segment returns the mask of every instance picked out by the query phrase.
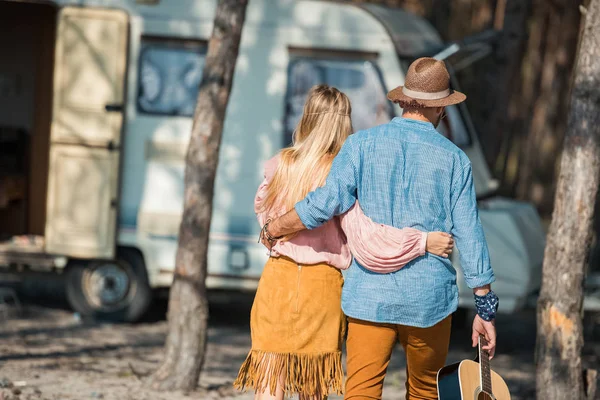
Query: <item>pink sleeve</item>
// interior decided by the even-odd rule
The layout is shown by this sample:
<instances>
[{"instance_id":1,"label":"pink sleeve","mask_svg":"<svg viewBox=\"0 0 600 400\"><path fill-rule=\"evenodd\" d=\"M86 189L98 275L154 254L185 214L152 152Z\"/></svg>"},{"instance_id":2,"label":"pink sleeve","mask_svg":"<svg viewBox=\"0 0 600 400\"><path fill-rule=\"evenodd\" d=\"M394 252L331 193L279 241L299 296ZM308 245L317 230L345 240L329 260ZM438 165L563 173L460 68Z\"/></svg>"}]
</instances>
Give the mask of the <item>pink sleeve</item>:
<instances>
[{"instance_id":1,"label":"pink sleeve","mask_svg":"<svg viewBox=\"0 0 600 400\"><path fill-rule=\"evenodd\" d=\"M272 179L276 171L277 167L279 163L279 154L269 160L265 164L264 179L260 185L255 196L254 205L255 212L257 216L258 221L261 227L263 226L268 217L267 212L259 212L262 202L266 196L268 186Z\"/></svg>"},{"instance_id":2,"label":"pink sleeve","mask_svg":"<svg viewBox=\"0 0 600 400\"><path fill-rule=\"evenodd\" d=\"M357 202L348 212L341 217L341 226L347 237L349 249L357 262L369 270L379 273L387 273L397 271L414 259L425 254L427 233L411 228L398 229L387 225L377 224L364 214Z\"/></svg>"}]
</instances>

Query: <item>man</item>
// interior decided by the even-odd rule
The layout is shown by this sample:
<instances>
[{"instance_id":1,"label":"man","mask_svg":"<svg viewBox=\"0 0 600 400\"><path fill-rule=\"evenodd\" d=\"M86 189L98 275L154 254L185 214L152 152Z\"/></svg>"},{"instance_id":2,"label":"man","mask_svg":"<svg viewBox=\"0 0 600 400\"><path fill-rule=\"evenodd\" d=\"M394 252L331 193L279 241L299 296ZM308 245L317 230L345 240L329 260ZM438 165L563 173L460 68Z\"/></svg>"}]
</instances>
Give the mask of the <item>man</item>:
<instances>
[{"instance_id":1,"label":"man","mask_svg":"<svg viewBox=\"0 0 600 400\"><path fill-rule=\"evenodd\" d=\"M494 321L498 300L489 287L495 278L490 264L487 246L478 215L470 161L464 153L434 129L444 116L444 107L462 102L466 96L449 88L449 75L443 62L430 58L420 58L409 67L404 87L399 87L388 93L388 98L404 109L402 118L395 118L389 123L356 133L348 139L335 159L325 185L311 193L290 212L263 227L263 241L270 246L279 237L307 228L312 229L345 212L358 200L365 214L377 222L400 228L412 227L425 231L448 231L455 237L466 282L474 291L477 313L473 323L472 341L475 346L480 333L487 338L489 351L493 355L496 337ZM381 399L383 382L392 351L398 340L404 347L407 359L407 399L437 399L436 376L438 370L444 365L449 345L451 316L458 304L456 273L448 259L427 254L394 273L378 274L368 271L355 261L346 273L341 306L348 318L346 399Z\"/></svg>"}]
</instances>

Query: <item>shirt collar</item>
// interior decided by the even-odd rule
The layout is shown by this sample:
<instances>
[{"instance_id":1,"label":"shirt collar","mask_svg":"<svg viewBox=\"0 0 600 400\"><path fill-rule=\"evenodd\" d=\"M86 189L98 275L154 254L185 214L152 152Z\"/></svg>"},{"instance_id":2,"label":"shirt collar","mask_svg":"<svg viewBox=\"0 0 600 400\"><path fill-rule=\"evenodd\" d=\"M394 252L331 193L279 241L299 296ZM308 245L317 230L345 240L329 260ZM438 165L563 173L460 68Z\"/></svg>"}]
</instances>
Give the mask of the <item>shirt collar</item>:
<instances>
[{"instance_id":1,"label":"shirt collar","mask_svg":"<svg viewBox=\"0 0 600 400\"><path fill-rule=\"evenodd\" d=\"M435 129L432 123L426 121L422 121L408 118L398 117L392 118L392 122L402 125L408 125L415 124L423 127L427 127L432 129L435 130Z\"/></svg>"}]
</instances>

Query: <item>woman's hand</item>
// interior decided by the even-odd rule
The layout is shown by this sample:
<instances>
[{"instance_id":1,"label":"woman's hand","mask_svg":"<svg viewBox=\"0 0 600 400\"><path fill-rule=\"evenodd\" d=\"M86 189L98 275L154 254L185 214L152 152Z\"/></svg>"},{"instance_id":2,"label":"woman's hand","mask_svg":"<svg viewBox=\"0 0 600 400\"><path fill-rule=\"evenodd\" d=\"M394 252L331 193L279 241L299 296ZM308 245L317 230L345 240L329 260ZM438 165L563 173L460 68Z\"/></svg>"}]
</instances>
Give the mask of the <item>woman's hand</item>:
<instances>
[{"instance_id":1,"label":"woman's hand","mask_svg":"<svg viewBox=\"0 0 600 400\"><path fill-rule=\"evenodd\" d=\"M427 236L426 251L435 255L440 256L446 258L451 254L454 246L454 241L451 235L447 233L443 232L430 232Z\"/></svg>"}]
</instances>

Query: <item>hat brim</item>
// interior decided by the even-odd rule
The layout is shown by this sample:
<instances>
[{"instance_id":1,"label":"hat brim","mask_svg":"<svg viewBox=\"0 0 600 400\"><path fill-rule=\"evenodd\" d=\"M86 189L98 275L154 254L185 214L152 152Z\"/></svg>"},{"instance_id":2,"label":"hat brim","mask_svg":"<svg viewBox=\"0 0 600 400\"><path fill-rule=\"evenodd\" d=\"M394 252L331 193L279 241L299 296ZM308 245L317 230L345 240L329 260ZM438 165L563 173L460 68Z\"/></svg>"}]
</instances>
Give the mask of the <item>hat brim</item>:
<instances>
[{"instance_id":1,"label":"hat brim","mask_svg":"<svg viewBox=\"0 0 600 400\"><path fill-rule=\"evenodd\" d=\"M456 91L452 90L449 96L440 99L430 100L418 99L408 96L403 93L403 85L388 92L387 97L389 100L395 103L401 102L412 103L414 102L416 106L427 107L443 107L458 104L466 100L466 95L461 92Z\"/></svg>"}]
</instances>

